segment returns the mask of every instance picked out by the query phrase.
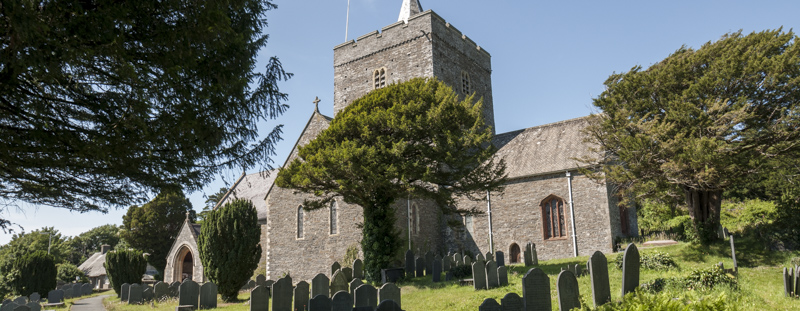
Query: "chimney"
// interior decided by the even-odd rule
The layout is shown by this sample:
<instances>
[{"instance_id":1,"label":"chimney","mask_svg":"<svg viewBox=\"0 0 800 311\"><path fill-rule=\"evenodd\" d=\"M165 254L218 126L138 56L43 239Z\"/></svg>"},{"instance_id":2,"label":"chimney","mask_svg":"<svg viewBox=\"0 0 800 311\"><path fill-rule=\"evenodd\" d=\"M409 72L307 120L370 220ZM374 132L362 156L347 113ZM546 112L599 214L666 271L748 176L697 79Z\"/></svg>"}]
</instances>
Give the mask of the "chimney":
<instances>
[{"instance_id":1,"label":"chimney","mask_svg":"<svg viewBox=\"0 0 800 311\"><path fill-rule=\"evenodd\" d=\"M107 252L111 250L111 249L110 245L102 245L101 248L101 252L102 254L106 254Z\"/></svg>"}]
</instances>

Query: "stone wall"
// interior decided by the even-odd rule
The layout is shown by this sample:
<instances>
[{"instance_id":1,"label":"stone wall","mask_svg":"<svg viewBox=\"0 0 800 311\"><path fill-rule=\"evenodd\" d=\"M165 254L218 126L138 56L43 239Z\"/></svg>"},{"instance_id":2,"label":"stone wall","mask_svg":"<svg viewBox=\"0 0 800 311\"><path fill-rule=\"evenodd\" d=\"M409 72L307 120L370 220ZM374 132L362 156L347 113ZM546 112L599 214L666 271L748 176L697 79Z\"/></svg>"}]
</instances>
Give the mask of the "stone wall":
<instances>
[{"instance_id":1,"label":"stone wall","mask_svg":"<svg viewBox=\"0 0 800 311\"><path fill-rule=\"evenodd\" d=\"M191 253L193 262L192 280L200 283L205 282L205 277L203 272L203 268L198 250L196 237L192 232L192 226L187 222L185 222L180 231L167 257L167 262L164 273L164 281L168 283L178 281L182 281L178 276L180 268L179 266L183 262L178 262L180 258L178 258L183 248L188 248Z\"/></svg>"}]
</instances>

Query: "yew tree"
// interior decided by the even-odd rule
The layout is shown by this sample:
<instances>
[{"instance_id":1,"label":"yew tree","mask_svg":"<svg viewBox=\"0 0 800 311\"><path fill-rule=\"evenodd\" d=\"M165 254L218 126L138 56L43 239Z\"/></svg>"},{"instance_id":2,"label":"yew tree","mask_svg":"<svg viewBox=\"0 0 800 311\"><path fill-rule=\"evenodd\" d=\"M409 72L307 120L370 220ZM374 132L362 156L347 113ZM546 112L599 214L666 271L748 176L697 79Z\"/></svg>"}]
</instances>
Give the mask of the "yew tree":
<instances>
[{"instance_id":1,"label":"yew tree","mask_svg":"<svg viewBox=\"0 0 800 311\"><path fill-rule=\"evenodd\" d=\"M457 212L454 201L458 195L474 199L482 198L486 190L500 190L505 177L505 163L491 158L495 150L491 144L492 129L486 126L482 112L482 101L475 101L471 96L461 100L453 90L437 79L416 79L375 90L351 103L332 120L330 126L309 143L299 148L299 157L280 170L276 179L276 185L314 194L312 198L304 202L304 208L311 209L326 207L333 198L338 197L363 209L362 245L367 279L374 281L380 280L380 268L387 268L399 250L402 242L395 226L395 213L392 205L397 199L409 196L434 201L447 213Z\"/></svg>"},{"instance_id":2,"label":"yew tree","mask_svg":"<svg viewBox=\"0 0 800 311\"><path fill-rule=\"evenodd\" d=\"M595 143L602 158L586 160L601 164L604 178L620 186L620 196L626 200L670 189L680 189L702 242L713 240L720 223L720 208L724 190L746 182L753 177L770 173L775 159L798 156L800 144L800 46L794 33L778 29L744 35L740 32L726 34L716 41L707 43L698 49L682 47L665 59L644 70L638 65L627 72L611 75L605 83L607 89L592 102L602 113L594 115L590 126L586 128L590 142ZM795 179L798 172L796 166L794 172Z\"/></svg>"}]
</instances>

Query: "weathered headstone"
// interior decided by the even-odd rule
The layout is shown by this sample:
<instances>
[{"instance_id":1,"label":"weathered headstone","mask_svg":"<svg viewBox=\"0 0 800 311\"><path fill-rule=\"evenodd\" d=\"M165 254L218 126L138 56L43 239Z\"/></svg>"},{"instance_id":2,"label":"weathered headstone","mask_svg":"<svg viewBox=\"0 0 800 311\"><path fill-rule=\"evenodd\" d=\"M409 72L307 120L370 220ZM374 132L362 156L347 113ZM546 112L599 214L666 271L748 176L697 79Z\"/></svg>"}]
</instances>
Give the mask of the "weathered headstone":
<instances>
[{"instance_id":1,"label":"weathered headstone","mask_svg":"<svg viewBox=\"0 0 800 311\"><path fill-rule=\"evenodd\" d=\"M487 252L485 256L485 259L487 262L491 260L491 261L495 261L493 254L491 252Z\"/></svg>"},{"instance_id":2,"label":"weathered headstone","mask_svg":"<svg viewBox=\"0 0 800 311\"><path fill-rule=\"evenodd\" d=\"M69 299L74 297L72 286L72 284L68 284L64 286L62 290L64 291L64 297L65 299Z\"/></svg>"},{"instance_id":3,"label":"weathered headstone","mask_svg":"<svg viewBox=\"0 0 800 311\"><path fill-rule=\"evenodd\" d=\"M26 305L19 305L12 309L14 311L31 311L31 309Z\"/></svg>"},{"instance_id":4,"label":"weathered headstone","mask_svg":"<svg viewBox=\"0 0 800 311\"><path fill-rule=\"evenodd\" d=\"M407 250L405 254L405 270L406 276L407 278L411 278L415 277L415 261L414 254L411 250Z\"/></svg>"},{"instance_id":5,"label":"weathered headstone","mask_svg":"<svg viewBox=\"0 0 800 311\"><path fill-rule=\"evenodd\" d=\"M496 258L496 262L499 268L500 267L505 266L504 257L504 252L501 251L497 251L495 254Z\"/></svg>"},{"instance_id":6,"label":"weathered headstone","mask_svg":"<svg viewBox=\"0 0 800 311\"><path fill-rule=\"evenodd\" d=\"M147 288L146 286L142 292L142 301L144 302L148 302L152 301L154 297L153 288L152 288L148 286Z\"/></svg>"},{"instance_id":7,"label":"weathered headstone","mask_svg":"<svg viewBox=\"0 0 800 311\"><path fill-rule=\"evenodd\" d=\"M41 305L38 303L40 302L32 301L26 304L30 309L30 311L41 311Z\"/></svg>"},{"instance_id":8,"label":"weathered headstone","mask_svg":"<svg viewBox=\"0 0 800 311\"><path fill-rule=\"evenodd\" d=\"M606 256L597 250L591 257L589 261L590 265L589 272L590 272L592 292L593 301L596 307L604 304L610 301L610 289Z\"/></svg>"},{"instance_id":9,"label":"weathered headstone","mask_svg":"<svg viewBox=\"0 0 800 311\"><path fill-rule=\"evenodd\" d=\"M787 297L791 297L790 296L793 291L793 286L791 268L788 269L784 266L783 271L784 289L786 298Z\"/></svg>"},{"instance_id":10,"label":"weathered headstone","mask_svg":"<svg viewBox=\"0 0 800 311\"><path fill-rule=\"evenodd\" d=\"M169 285L163 282L158 282L153 286L154 297L156 300L161 301L165 300L169 295Z\"/></svg>"},{"instance_id":11,"label":"weathered headstone","mask_svg":"<svg viewBox=\"0 0 800 311\"><path fill-rule=\"evenodd\" d=\"M63 302L64 298L63 291L61 290L52 290L48 292L47 297L47 302L52 304L53 303L58 303Z\"/></svg>"},{"instance_id":12,"label":"weathered headstone","mask_svg":"<svg viewBox=\"0 0 800 311\"><path fill-rule=\"evenodd\" d=\"M795 296L800 296L800 293L797 292L800 290L800 273L798 273L798 270L800 270L800 266L795 266L795 278L794 280Z\"/></svg>"},{"instance_id":13,"label":"weathered headstone","mask_svg":"<svg viewBox=\"0 0 800 311\"><path fill-rule=\"evenodd\" d=\"M245 285L244 289L248 291L252 290L256 285L257 285L255 281L251 279L250 281L249 279Z\"/></svg>"},{"instance_id":14,"label":"weathered headstone","mask_svg":"<svg viewBox=\"0 0 800 311\"><path fill-rule=\"evenodd\" d=\"M346 267L345 267L341 269L341 271L344 275L347 281L349 282L353 280L353 272L352 268Z\"/></svg>"},{"instance_id":15,"label":"weathered headstone","mask_svg":"<svg viewBox=\"0 0 800 311\"><path fill-rule=\"evenodd\" d=\"M472 266L472 258L467 255L466 254L463 258L463 265L470 266Z\"/></svg>"},{"instance_id":16,"label":"weathered headstone","mask_svg":"<svg viewBox=\"0 0 800 311\"><path fill-rule=\"evenodd\" d=\"M378 300L377 291L374 287L368 284L363 284L358 286L354 292L355 307L371 307L372 309L376 308L378 304Z\"/></svg>"},{"instance_id":17,"label":"weathered headstone","mask_svg":"<svg viewBox=\"0 0 800 311\"><path fill-rule=\"evenodd\" d=\"M23 305L27 304L28 300L27 297L23 296L19 296L15 298L14 298L13 302L18 305Z\"/></svg>"},{"instance_id":18,"label":"weathered headstone","mask_svg":"<svg viewBox=\"0 0 800 311\"><path fill-rule=\"evenodd\" d=\"M316 297L320 295L327 297L329 297L330 293L330 281L328 277L321 273L318 274L312 279L311 294L312 297Z\"/></svg>"},{"instance_id":19,"label":"weathered headstone","mask_svg":"<svg viewBox=\"0 0 800 311\"><path fill-rule=\"evenodd\" d=\"M583 275L583 272L580 264L575 264L574 267L574 272L576 277L579 277Z\"/></svg>"},{"instance_id":20,"label":"weathered headstone","mask_svg":"<svg viewBox=\"0 0 800 311\"><path fill-rule=\"evenodd\" d=\"M293 294L293 290L292 279L288 276L286 276L277 280L271 287L272 311L292 311Z\"/></svg>"},{"instance_id":21,"label":"weathered headstone","mask_svg":"<svg viewBox=\"0 0 800 311\"><path fill-rule=\"evenodd\" d=\"M507 266L502 266L497 268L497 273L499 286L507 286L509 285L508 280Z\"/></svg>"},{"instance_id":22,"label":"weathered headstone","mask_svg":"<svg viewBox=\"0 0 800 311\"><path fill-rule=\"evenodd\" d=\"M186 279L180 284L179 289L179 305L191 305L195 308L197 308L199 299L199 285L192 280Z\"/></svg>"},{"instance_id":23,"label":"weathered headstone","mask_svg":"<svg viewBox=\"0 0 800 311\"><path fill-rule=\"evenodd\" d=\"M529 266L533 265L531 246L531 243L527 243L529 244L526 244L524 252L524 262L525 266Z\"/></svg>"},{"instance_id":24,"label":"weathered headstone","mask_svg":"<svg viewBox=\"0 0 800 311\"><path fill-rule=\"evenodd\" d=\"M475 290L486 289L486 277L485 264L481 261L478 260L472 264L473 280L474 288Z\"/></svg>"},{"instance_id":25,"label":"weathered headstone","mask_svg":"<svg viewBox=\"0 0 800 311\"><path fill-rule=\"evenodd\" d=\"M376 310L377 311L402 311L399 304L392 300L383 300L378 306Z\"/></svg>"},{"instance_id":26,"label":"weathered headstone","mask_svg":"<svg viewBox=\"0 0 800 311\"><path fill-rule=\"evenodd\" d=\"M353 279L353 280L349 282L349 286L351 297L354 297L355 289L361 285L364 284L360 279Z\"/></svg>"},{"instance_id":27,"label":"weathered headstone","mask_svg":"<svg viewBox=\"0 0 800 311\"><path fill-rule=\"evenodd\" d=\"M556 284L558 299L559 310L566 311L581 307L579 296L579 288L576 276L570 271L562 271L558 276L557 282Z\"/></svg>"},{"instance_id":28,"label":"weathered headstone","mask_svg":"<svg viewBox=\"0 0 800 311\"><path fill-rule=\"evenodd\" d=\"M179 293L180 282L174 282L169 285L169 296L173 298L177 298Z\"/></svg>"},{"instance_id":29,"label":"weathered headstone","mask_svg":"<svg viewBox=\"0 0 800 311\"><path fill-rule=\"evenodd\" d=\"M450 271L451 267L451 257L449 256L445 256L441 261L443 271Z\"/></svg>"},{"instance_id":30,"label":"weathered headstone","mask_svg":"<svg viewBox=\"0 0 800 311\"><path fill-rule=\"evenodd\" d=\"M734 240L733 235L729 235L730 244L731 248L731 252L732 256L734 273L737 274L738 274L738 265L737 263L735 249L734 244Z\"/></svg>"},{"instance_id":31,"label":"weathered headstone","mask_svg":"<svg viewBox=\"0 0 800 311\"><path fill-rule=\"evenodd\" d=\"M267 279L265 275L260 274L256 276L256 280L255 281L257 286L259 285L264 286Z\"/></svg>"},{"instance_id":32,"label":"weathered headstone","mask_svg":"<svg viewBox=\"0 0 800 311\"><path fill-rule=\"evenodd\" d=\"M341 264L336 261L331 265L331 276L341 269Z\"/></svg>"},{"instance_id":33,"label":"weathered headstone","mask_svg":"<svg viewBox=\"0 0 800 311\"><path fill-rule=\"evenodd\" d=\"M621 296L625 296L625 294L632 292L639 286L640 266L640 256L637 247L631 242L626 248L623 256L622 279L622 283Z\"/></svg>"},{"instance_id":34,"label":"weathered headstone","mask_svg":"<svg viewBox=\"0 0 800 311\"><path fill-rule=\"evenodd\" d=\"M425 259L425 275L427 276L432 274L433 273L433 269L434 255L431 251L429 251L425 253L424 261Z\"/></svg>"},{"instance_id":35,"label":"weathered headstone","mask_svg":"<svg viewBox=\"0 0 800 311\"><path fill-rule=\"evenodd\" d=\"M455 266L460 266L463 264L463 260L462 255L461 257L458 253L453 255L453 261Z\"/></svg>"},{"instance_id":36,"label":"weathered headstone","mask_svg":"<svg viewBox=\"0 0 800 311\"><path fill-rule=\"evenodd\" d=\"M437 255L435 259L434 258L432 273L432 282L440 282L441 280L442 267L441 260Z\"/></svg>"},{"instance_id":37,"label":"weathered headstone","mask_svg":"<svg viewBox=\"0 0 800 311\"><path fill-rule=\"evenodd\" d=\"M218 290L217 285L211 282L207 282L200 286L199 291L199 309L212 309L217 307L217 298Z\"/></svg>"},{"instance_id":38,"label":"weathered headstone","mask_svg":"<svg viewBox=\"0 0 800 311\"><path fill-rule=\"evenodd\" d=\"M37 292L33 292L29 297L29 301L32 302L40 302L41 298L40 294Z\"/></svg>"},{"instance_id":39,"label":"weathered headstone","mask_svg":"<svg viewBox=\"0 0 800 311\"><path fill-rule=\"evenodd\" d=\"M499 281L496 262L489 260L486 264L485 268L486 278L486 283L487 289L490 289L498 287L500 283Z\"/></svg>"},{"instance_id":40,"label":"weathered headstone","mask_svg":"<svg viewBox=\"0 0 800 311\"><path fill-rule=\"evenodd\" d=\"M379 297L379 302L382 302L386 300L391 300L395 302L398 306L402 306L401 301L401 290L393 283L385 283L380 289L378 293Z\"/></svg>"},{"instance_id":41,"label":"weathered headstone","mask_svg":"<svg viewBox=\"0 0 800 311\"><path fill-rule=\"evenodd\" d=\"M2 304L2 306L0 306L0 311L13 311L20 305L18 305L12 301L10 301Z\"/></svg>"},{"instance_id":42,"label":"weathered headstone","mask_svg":"<svg viewBox=\"0 0 800 311\"><path fill-rule=\"evenodd\" d=\"M294 309L292 310L299 311L306 311L308 306L310 293L309 290L309 284L304 281L300 281L294 288Z\"/></svg>"},{"instance_id":43,"label":"weathered headstone","mask_svg":"<svg viewBox=\"0 0 800 311\"><path fill-rule=\"evenodd\" d=\"M92 284L88 283L82 285L82 295L86 296L87 295L91 295L93 292L93 288Z\"/></svg>"},{"instance_id":44,"label":"weathered headstone","mask_svg":"<svg viewBox=\"0 0 800 311\"><path fill-rule=\"evenodd\" d=\"M548 276L539 268L531 268L522 279L522 287L524 310L529 311L552 310L550 291L550 284Z\"/></svg>"},{"instance_id":45,"label":"weathered headstone","mask_svg":"<svg viewBox=\"0 0 800 311\"><path fill-rule=\"evenodd\" d=\"M530 248L532 263L534 265L539 265L538 255L535 243L531 243L531 250Z\"/></svg>"},{"instance_id":46,"label":"weathered headstone","mask_svg":"<svg viewBox=\"0 0 800 311\"><path fill-rule=\"evenodd\" d=\"M128 302L128 296L130 284L126 283L123 283L120 288L120 301Z\"/></svg>"},{"instance_id":47,"label":"weathered headstone","mask_svg":"<svg viewBox=\"0 0 800 311\"><path fill-rule=\"evenodd\" d=\"M270 280L266 280L264 283L264 284L267 288L271 288L272 286L275 282L276 281Z\"/></svg>"},{"instance_id":48,"label":"weathered headstone","mask_svg":"<svg viewBox=\"0 0 800 311\"><path fill-rule=\"evenodd\" d=\"M2 301L2 305L7 305L5 304L13 303L13 300L9 299L5 299Z\"/></svg>"},{"instance_id":49,"label":"weathered headstone","mask_svg":"<svg viewBox=\"0 0 800 311\"><path fill-rule=\"evenodd\" d=\"M507 293L501 300L501 304L503 308L503 311L523 311L524 307L524 302L522 298L518 294L514 293ZM501 267L505 269L505 266Z\"/></svg>"},{"instance_id":50,"label":"weathered headstone","mask_svg":"<svg viewBox=\"0 0 800 311\"><path fill-rule=\"evenodd\" d=\"M492 298L486 298L483 302L479 307L479 311L503 311L502 307L498 304L496 300Z\"/></svg>"},{"instance_id":51,"label":"weathered headstone","mask_svg":"<svg viewBox=\"0 0 800 311\"><path fill-rule=\"evenodd\" d=\"M451 281L453 279L453 275L451 271L447 271L445 274L445 281Z\"/></svg>"},{"instance_id":52,"label":"weathered headstone","mask_svg":"<svg viewBox=\"0 0 800 311\"><path fill-rule=\"evenodd\" d=\"M143 290L141 285L137 284L132 284L129 288L128 300L126 301L130 304L141 304L142 302L142 292Z\"/></svg>"},{"instance_id":53,"label":"weathered headstone","mask_svg":"<svg viewBox=\"0 0 800 311\"><path fill-rule=\"evenodd\" d=\"M266 287L261 285L257 285L251 292L250 301L250 311L268 311L269 307L269 300L270 298L269 291Z\"/></svg>"},{"instance_id":54,"label":"weathered headstone","mask_svg":"<svg viewBox=\"0 0 800 311\"><path fill-rule=\"evenodd\" d=\"M363 261L360 259L356 259L353 263L353 278L365 279L364 278Z\"/></svg>"},{"instance_id":55,"label":"weathered headstone","mask_svg":"<svg viewBox=\"0 0 800 311\"><path fill-rule=\"evenodd\" d=\"M416 273L416 277L420 277L424 276L425 267L425 263L424 258L420 257L418 258L417 258L415 263Z\"/></svg>"},{"instance_id":56,"label":"weathered headstone","mask_svg":"<svg viewBox=\"0 0 800 311\"><path fill-rule=\"evenodd\" d=\"M308 301L308 311L331 311L331 300L325 295L318 295Z\"/></svg>"},{"instance_id":57,"label":"weathered headstone","mask_svg":"<svg viewBox=\"0 0 800 311\"><path fill-rule=\"evenodd\" d=\"M347 291L340 291L333 294L333 298L331 300L331 311L351 311L353 303L352 297L350 295Z\"/></svg>"},{"instance_id":58,"label":"weathered headstone","mask_svg":"<svg viewBox=\"0 0 800 311\"><path fill-rule=\"evenodd\" d=\"M486 260L487 261L483 254L479 253L478 254L475 259L476 263L478 261L483 261L485 265Z\"/></svg>"},{"instance_id":59,"label":"weathered headstone","mask_svg":"<svg viewBox=\"0 0 800 311\"><path fill-rule=\"evenodd\" d=\"M336 292L343 291L348 292L349 290L348 283L345 277L341 271L337 271L334 273L330 283L330 292L331 298Z\"/></svg>"}]
</instances>

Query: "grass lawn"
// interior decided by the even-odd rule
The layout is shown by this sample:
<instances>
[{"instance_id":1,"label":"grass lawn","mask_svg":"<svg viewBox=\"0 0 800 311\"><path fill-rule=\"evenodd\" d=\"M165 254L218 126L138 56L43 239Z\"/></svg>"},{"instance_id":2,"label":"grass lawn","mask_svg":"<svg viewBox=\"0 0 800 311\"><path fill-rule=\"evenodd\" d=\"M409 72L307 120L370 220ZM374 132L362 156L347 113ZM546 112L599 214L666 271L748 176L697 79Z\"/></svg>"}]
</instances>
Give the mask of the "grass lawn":
<instances>
[{"instance_id":1,"label":"grass lawn","mask_svg":"<svg viewBox=\"0 0 800 311\"><path fill-rule=\"evenodd\" d=\"M792 258L800 256L800 252L775 252L764 250L762 245L742 241L737 244L737 259L739 264L738 289L727 287L717 287L711 290L703 291L681 288L667 288L661 293L688 303L705 299L722 297L727 301L729 306L734 306L741 310L800 310L800 299L787 298L783 296L782 266L787 266ZM430 277L416 278L399 283L402 293L402 306L404 310L411 311L446 310L463 310L476 311L485 298L494 298L499 302L502 297L511 292L521 295L521 277L531 268L520 265L509 265L509 286L488 290L474 291L471 286L459 286L457 281L432 283ZM642 254L656 251L669 254L678 264L680 268L665 271L641 270L640 285L658 278L683 277L689 274L692 270L709 268L719 262L723 262L726 268L733 267L728 243L720 243L706 247L683 243L676 245L654 248L639 248ZM580 264L583 268L588 256L574 258L542 261L537 267L541 269L549 276L553 310L558 310L555 282L560 269L569 265ZM118 298L111 296L105 302L108 311L117 311L174 310L177 305L177 300L134 306L119 302ZM615 257L619 254L607 254L612 300L617 301L621 299L621 272L614 264ZM591 290L590 279L587 275L578 278L581 300L591 306ZM240 303L224 304L220 302L219 309L241 311L249 310L249 306L244 302L249 298L249 294L243 293L239 295Z\"/></svg>"}]
</instances>

